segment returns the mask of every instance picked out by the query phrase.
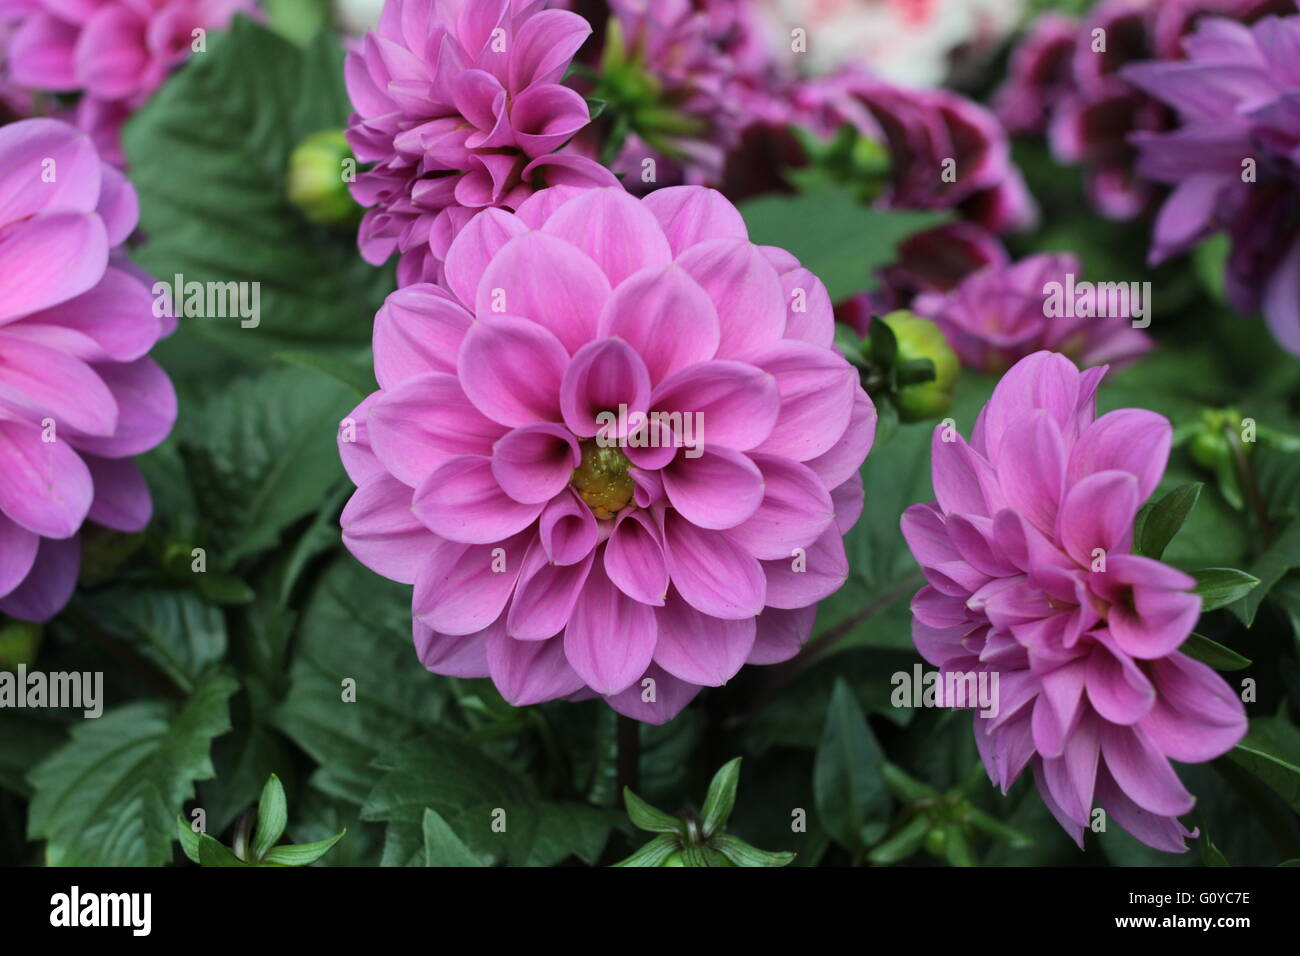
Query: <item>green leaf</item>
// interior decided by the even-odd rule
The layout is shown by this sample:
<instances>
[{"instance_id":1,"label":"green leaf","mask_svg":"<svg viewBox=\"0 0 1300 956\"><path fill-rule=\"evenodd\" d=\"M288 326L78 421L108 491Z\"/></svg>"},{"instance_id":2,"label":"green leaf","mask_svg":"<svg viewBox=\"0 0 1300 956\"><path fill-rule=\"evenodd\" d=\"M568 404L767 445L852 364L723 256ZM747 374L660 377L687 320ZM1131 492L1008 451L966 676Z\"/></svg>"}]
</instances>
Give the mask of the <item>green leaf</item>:
<instances>
[{"instance_id":1,"label":"green leaf","mask_svg":"<svg viewBox=\"0 0 1300 956\"><path fill-rule=\"evenodd\" d=\"M1261 583L1232 608L1234 614L1248 627L1252 625L1260 604L1271 589L1290 570L1300 566L1300 517L1289 522L1285 530L1275 541L1251 566L1251 572Z\"/></svg>"},{"instance_id":2,"label":"green leaf","mask_svg":"<svg viewBox=\"0 0 1300 956\"><path fill-rule=\"evenodd\" d=\"M350 108L343 82L339 42L323 31L307 51L240 15L226 34L211 36L207 53L191 58L128 123L122 137L141 205L140 230L149 240L134 256L148 271L169 284L178 273L187 281L258 283L260 325L244 328L241 317L182 317L175 337L162 345L164 356L177 355L192 364L234 355L249 363L268 363L281 351L319 351L343 356L368 344L373 316L392 286L390 271L371 268L357 253L354 235L317 228L307 223L287 199L285 179L290 152L312 132L346 127Z\"/></svg>"},{"instance_id":3,"label":"green leaf","mask_svg":"<svg viewBox=\"0 0 1300 956\"><path fill-rule=\"evenodd\" d=\"M705 838L721 831L729 818L735 803L737 786L739 778L741 758L737 757L730 761L717 771L707 792L701 818L701 828Z\"/></svg>"},{"instance_id":4,"label":"green leaf","mask_svg":"<svg viewBox=\"0 0 1300 956\"><path fill-rule=\"evenodd\" d=\"M623 795L629 818L636 828L650 832L685 835L685 823L680 819L657 809L633 793L630 788L624 787Z\"/></svg>"},{"instance_id":5,"label":"green leaf","mask_svg":"<svg viewBox=\"0 0 1300 956\"><path fill-rule=\"evenodd\" d=\"M198 862L205 867L242 867L250 865L239 859L231 850L209 835L205 833L198 835Z\"/></svg>"},{"instance_id":6,"label":"green leaf","mask_svg":"<svg viewBox=\"0 0 1300 956\"><path fill-rule=\"evenodd\" d=\"M1206 613L1226 606L1242 598L1261 583L1259 579L1240 570L1229 568L1208 568L1194 572L1197 583L1194 592L1202 597L1202 613Z\"/></svg>"},{"instance_id":7,"label":"green leaf","mask_svg":"<svg viewBox=\"0 0 1300 956\"><path fill-rule=\"evenodd\" d=\"M1251 661L1234 651L1194 631L1180 647L1179 650L1196 660L1200 661L1219 671L1235 671L1250 666Z\"/></svg>"},{"instance_id":8,"label":"green leaf","mask_svg":"<svg viewBox=\"0 0 1300 956\"><path fill-rule=\"evenodd\" d=\"M883 755L848 684L841 679L837 681L833 690L822 739L816 755L813 780L815 800L822 826L838 843L855 852L877 841L888 827L891 800L880 772Z\"/></svg>"},{"instance_id":9,"label":"green leaf","mask_svg":"<svg viewBox=\"0 0 1300 956\"><path fill-rule=\"evenodd\" d=\"M33 770L30 777L35 793L29 810L29 836L47 841L46 855L51 866L160 865L171 859L176 817L184 801L194 793L193 782L213 775L209 751L212 740L229 729L228 701L239 687L234 678L215 672L201 680L188 700L178 707L157 700L125 704L73 729L71 740Z\"/></svg>"},{"instance_id":10,"label":"green leaf","mask_svg":"<svg viewBox=\"0 0 1300 956\"><path fill-rule=\"evenodd\" d=\"M269 864L293 867L307 866L316 862L346 835L347 831L345 830L327 839L309 844L275 846L260 861L264 864Z\"/></svg>"},{"instance_id":11,"label":"green leaf","mask_svg":"<svg viewBox=\"0 0 1300 956\"><path fill-rule=\"evenodd\" d=\"M262 792L258 807L257 823L252 843L252 853L254 860L261 860L282 836L287 824L287 803L283 786L276 774L271 774Z\"/></svg>"},{"instance_id":12,"label":"green leaf","mask_svg":"<svg viewBox=\"0 0 1300 956\"><path fill-rule=\"evenodd\" d=\"M788 851L771 852L761 850L732 835L726 834L719 834L710 841L710 845L738 867L784 867L795 859L796 854Z\"/></svg>"},{"instance_id":13,"label":"green leaf","mask_svg":"<svg viewBox=\"0 0 1300 956\"><path fill-rule=\"evenodd\" d=\"M482 867L482 863L464 844L446 822L436 811L426 808L423 817L423 830L425 853L425 865L432 867Z\"/></svg>"},{"instance_id":14,"label":"green leaf","mask_svg":"<svg viewBox=\"0 0 1300 956\"><path fill-rule=\"evenodd\" d=\"M201 833L193 829L193 826L179 813L176 818L176 831L182 850L189 859L195 863L200 863L200 857L199 850Z\"/></svg>"},{"instance_id":15,"label":"green leaf","mask_svg":"<svg viewBox=\"0 0 1300 956\"><path fill-rule=\"evenodd\" d=\"M908 858L920 849L931 826L930 820L922 814L917 814L906 824L869 852L868 858L871 863L878 865L889 865Z\"/></svg>"},{"instance_id":16,"label":"green leaf","mask_svg":"<svg viewBox=\"0 0 1300 956\"><path fill-rule=\"evenodd\" d=\"M873 318L869 327L867 340L870 347L870 359L873 365L883 369L892 369L896 361L898 352L897 338L891 326L886 322Z\"/></svg>"},{"instance_id":17,"label":"green leaf","mask_svg":"<svg viewBox=\"0 0 1300 956\"><path fill-rule=\"evenodd\" d=\"M410 587L382 579L347 555L328 566L308 596L291 663L289 690L273 716L274 724L318 763L310 781L325 792L358 805L365 802L377 779L370 763L382 752L422 731L444 724L449 692L446 680L427 673L412 651ZM355 700L344 699L344 681L354 682ZM419 820L412 819L414 841ZM422 813L427 801L412 809Z\"/></svg>"},{"instance_id":18,"label":"green leaf","mask_svg":"<svg viewBox=\"0 0 1300 956\"><path fill-rule=\"evenodd\" d=\"M540 805L536 837L529 851L527 866L553 866L573 856L590 865L594 864L602 854L612 828L622 821L622 812L612 808L599 808L573 802L554 803L548 802Z\"/></svg>"},{"instance_id":19,"label":"green leaf","mask_svg":"<svg viewBox=\"0 0 1300 956\"><path fill-rule=\"evenodd\" d=\"M1296 812L1300 812L1300 730L1279 718L1258 718L1252 721L1248 734L1229 754L1232 760L1248 769L1270 787Z\"/></svg>"},{"instance_id":20,"label":"green leaf","mask_svg":"<svg viewBox=\"0 0 1300 956\"><path fill-rule=\"evenodd\" d=\"M93 626L116 638L156 665L184 691L191 692L203 673L225 657L227 646L226 624L220 610L206 603L193 591L177 588L142 588L119 587L78 596L71 625L78 628Z\"/></svg>"},{"instance_id":21,"label":"green leaf","mask_svg":"<svg viewBox=\"0 0 1300 956\"><path fill-rule=\"evenodd\" d=\"M1227 867L1231 865L1224 855L1210 840L1208 831L1204 831L1199 842L1202 861L1207 867Z\"/></svg>"},{"instance_id":22,"label":"green leaf","mask_svg":"<svg viewBox=\"0 0 1300 956\"><path fill-rule=\"evenodd\" d=\"M1199 499L1203 484L1196 482L1175 489L1150 506L1144 507L1137 517L1135 532L1135 553L1159 560L1170 542L1186 520Z\"/></svg>"},{"instance_id":23,"label":"green leaf","mask_svg":"<svg viewBox=\"0 0 1300 956\"><path fill-rule=\"evenodd\" d=\"M680 842L677 837L667 834L663 834L655 838L625 859L612 865L619 867L658 867L670 856L680 849Z\"/></svg>"},{"instance_id":24,"label":"green leaf","mask_svg":"<svg viewBox=\"0 0 1300 956\"><path fill-rule=\"evenodd\" d=\"M864 206L856 200L851 189L832 187L791 197L772 195L747 201L739 206L748 227L751 241L760 245L777 245L790 251L825 284L833 302L873 287L872 271L895 260L897 246L911 235L944 223L946 214L907 210L886 210Z\"/></svg>"},{"instance_id":25,"label":"green leaf","mask_svg":"<svg viewBox=\"0 0 1300 956\"><path fill-rule=\"evenodd\" d=\"M330 355L307 352L280 352L274 357L289 364L318 372L349 387L359 397L367 396L378 388L368 361L351 361Z\"/></svg>"},{"instance_id":26,"label":"green leaf","mask_svg":"<svg viewBox=\"0 0 1300 956\"><path fill-rule=\"evenodd\" d=\"M194 486L199 513L213 517L208 564L227 569L239 559L274 546L287 526L316 510L335 484L345 480L336 445L341 421L355 405L355 397L342 386L302 369L279 369L232 383L207 403L192 409L177 435Z\"/></svg>"}]
</instances>

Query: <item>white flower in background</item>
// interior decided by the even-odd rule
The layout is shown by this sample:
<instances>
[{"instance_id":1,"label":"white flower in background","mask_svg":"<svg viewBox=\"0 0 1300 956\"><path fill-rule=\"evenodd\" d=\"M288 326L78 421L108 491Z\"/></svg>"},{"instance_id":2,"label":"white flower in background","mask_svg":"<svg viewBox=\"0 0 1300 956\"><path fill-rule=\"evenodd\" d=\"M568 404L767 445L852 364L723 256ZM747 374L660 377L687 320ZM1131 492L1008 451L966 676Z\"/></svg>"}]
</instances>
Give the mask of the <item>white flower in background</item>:
<instances>
[{"instance_id":1,"label":"white flower in background","mask_svg":"<svg viewBox=\"0 0 1300 956\"><path fill-rule=\"evenodd\" d=\"M360 36L377 27L384 7L384 0L334 0L335 21L341 33L354 36Z\"/></svg>"},{"instance_id":2,"label":"white flower in background","mask_svg":"<svg viewBox=\"0 0 1300 956\"><path fill-rule=\"evenodd\" d=\"M807 73L825 74L849 63L863 63L885 80L912 86L937 86L949 75L951 54L960 49L989 47L1015 27L1025 6L1024 0L757 0L768 32L776 49ZM806 53L792 51L792 31L799 27L806 31Z\"/></svg>"}]
</instances>

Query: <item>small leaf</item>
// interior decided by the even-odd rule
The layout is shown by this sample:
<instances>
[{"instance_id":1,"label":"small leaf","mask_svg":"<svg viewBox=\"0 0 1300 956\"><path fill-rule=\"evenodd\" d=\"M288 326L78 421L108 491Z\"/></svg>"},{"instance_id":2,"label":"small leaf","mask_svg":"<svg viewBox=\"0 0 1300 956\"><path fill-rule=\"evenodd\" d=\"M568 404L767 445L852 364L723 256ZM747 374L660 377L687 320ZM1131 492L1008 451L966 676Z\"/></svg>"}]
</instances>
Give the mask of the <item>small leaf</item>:
<instances>
[{"instance_id":1,"label":"small leaf","mask_svg":"<svg viewBox=\"0 0 1300 956\"><path fill-rule=\"evenodd\" d=\"M930 820L922 814L917 814L906 824L895 833L872 850L867 857L871 863L879 865L889 865L908 858L920 848L931 826Z\"/></svg>"},{"instance_id":2,"label":"small leaf","mask_svg":"<svg viewBox=\"0 0 1300 956\"><path fill-rule=\"evenodd\" d=\"M639 829L650 832L675 834L681 836L685 834L685 826L682 820L658 810L640 798L628 788L624 787L624 799L630 821Z\"/></svg>"},{"instance_id":3,"label":"small leaf","mask_svg":"<svg viewBox=\"0 0 1300 956\"><path fill-rule=\"evenodd\" d=\"M228 848L207 834L200 834L198 850L200 865L206 867L243 867L249 865L241 860Z\"/></svg>"},{"instance_id":4,"label":"small leaf","mask_svg":"<svg viewBox=\"0 0 1300 956\"><path fill-rule=\"evenodd\" d=\"M278 777L272 773L263 789L259 800L257 822L251 848L254 862L260 860L276 843L282 835L287 824L287 803L283 787Z\"/></svg>"},{"instance_id":5,"label":"small leaf","mask_svg":"<svg viewBox=\"0 0 1300 956\"><path fill-rule=\"evenodd\" d=\"M722 830L734 807L740 768L741 758L737 757L725 764L715 775L708 790L702 811L701 828L706 838Z\"/></svg>"},{"instance_id":6,"label":"small leaf","mask_svg":"<svg viewBox=\"0 0 1300 956\"><path fill-rule=\"evenodd\" d=\"M1294 810L1300 813L1300 730L1278 718L1258 718L1252 721L1248 734L1228 755L1234 761L1252 772L1277 793Z\"/></svg>"},{"instance_id":7,"label":"small leaf","mask_svg":"<svg viewBox=\"0 0 1300 956\"><path fill-rule=\"evenodd\" d=\"M946 854L948 862L954 867L970 867L978 865L963 829L960 824L953 822L946 827Z\"/></svg>"},{"instance_id":8,"label":"small leaf","mask_svg":"<svg viewBox=\"0 0 1300 956\"><path fill-rule=\"evenodd\" d=\"M1227 867L1231 865L1224 855L1210 840L1208 831L1204 831L1202 837L1199 841L1202 863L1209 867Z\"/></svg>"},{"instance_id":9,"label":"small leaf","mask_svg":"<svg viewBox=\"0 0 1300 956\"><path fill-rule=\"evenodd\" d=\"M878 317L873 317L869 329L868 340L870 344L870 352L872 364L881 369L887 370L893 367L897 358L897 339L891 327Z\"/></svg>"},{"instance_id":10,"label":"small leaf","mask_svg":"<svg viewBox=\"0 0 1300 956\"><path fill-rule=\"evenodd\" d=\"M721 834L711 840L711 846L738 867L782 867L788 865L795 857L796 853L785 851L771 852L761 850L736 837L726 834Z\"/></svg>"},{"instance_id":11,"label":"small leaf","mask_svg":"<svg viewBox=\"0 0 1300 956\"><path fill-rule=\"evenodd\" d=\"M815 757L813 786L816 804L823 828L840 844L851 850L861 849L879 839L885 832L890 814L890 796L880 772L883 755L848 684L842 678L837 680L832 694L822 738Z\"/></svg>"},{"instance_id":12,"label":"small leaf","mask_svg":"<svg viewBox=\"0 0 1300 956\"><path fill-rule=\"evenodd\" d=\"M896 384L899 388L911 385L921 384L936 380L935 364L931 358L916 358L906 360L898 363L895 368Z\"/></svg>"},{"instance_id":13,"label":"small leaf","mask_svg":"<svg viewBox=\"0 0 1300 956\"><path fill-rule=\"evenodd\" d=\"M711 861L700 845L694 844L683 846L681 852L684 865L688 867L708 867L712 865Z\"/></svg>"},{"instance_id":14,"label":"small leaf","mask_svg":"<svg viewBox=\"0 0 1300 956\"><path fill-rule=\"evenodd\" d=\"M308 865L317 861L347 834L345 829L329 839L307 844L278 846L271 849L262 860L263 863L295 867Z\"/></svg>"},{"instance_id":15,"label":"small leaf","mask_svg":"<svg viewBox=\"0 0 1300 956\"><path fill-rule=\"evenodd\" d=\"M657 837L623 860L612 865L619 867L658 867L670 856L679 849L680 845L678 838L672 835L665 834Z\"/></svg>"},{"instance_id":16,"label":"small leaf","mask_svg":"<svg viewBox=\"0 0 1300 956\"><path fill-rule=\"evenodd\" d=\"M1234 651L1194 631L1178 649L1193 659L1200 661L1219 671L1235 671L1250 666L1251 661Z\"/></svg>"},{"instance_id":17,"label":"small leaf","mask_svg":"<svg viewBox=\"0 0 1300 956\"><path fill-rule=\"evenodd\" d=\"M1260 583L1259 579L1240 570L1229 568L1209 568L1194 572L1197 583L1194 592L1202 597L1202 614L1227 606L1245 596Z\"/></svg>"},{"instance_id":18,"label":"small leaf","mask_svg":"<svg viewBox=\"0 0 1300 956\"><path fill-rule=\"evenodd\" d=\"M193 829L192 825L183 818L179 813L176 820L177 824L177 836L183 851L188 858L195 863L200 863L199 851L200 839L201 834Z\"/></svg>"},{"instance_id":19,"label":"small leaf","mask_svg":"<svg viewBox=\"0 0 1300 956\"><path fill-rule=\"evenodd\" d=\"M482 867L483 863L463 842L446 822L443 817L434 810L426 808L423 817L423 830L425 853L425 867Z\"/></svg>"},{"instance_id":20,"label":"small leaf","mask_svg":"<svg viewBox=\"0 0 1300 956\"><path fill-rule=\"evenodd\" d=\"M1199 499L1203 484L1196 481L1172 490L1158 501L1142 510L1139 514L1135 531L1135 553L1156 559L1160 558L1169 543L1183 524Z\"/></svg>"}]
</instances>

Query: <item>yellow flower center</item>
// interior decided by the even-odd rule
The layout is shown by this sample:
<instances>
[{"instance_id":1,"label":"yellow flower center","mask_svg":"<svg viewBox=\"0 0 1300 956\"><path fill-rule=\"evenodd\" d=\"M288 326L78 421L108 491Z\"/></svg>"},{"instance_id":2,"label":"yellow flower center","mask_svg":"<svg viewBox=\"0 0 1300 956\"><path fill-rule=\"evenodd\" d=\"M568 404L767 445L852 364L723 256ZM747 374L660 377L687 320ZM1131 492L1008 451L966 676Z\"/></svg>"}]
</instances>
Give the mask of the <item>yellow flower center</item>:
<instances>
[{"instance_id":1,"label":"yellow flower center","mask_svg":"<svg viewBox=\"0 0 1300 956\"><path fill-rule=\"evenodd\" d=\"M618 447L602 447L593 440L581 442L582 461L572 474L571 484L599 520L612 518L632 501L634 490L634 483L629 471L631 463Z\"/></svg>"}]
</instances>

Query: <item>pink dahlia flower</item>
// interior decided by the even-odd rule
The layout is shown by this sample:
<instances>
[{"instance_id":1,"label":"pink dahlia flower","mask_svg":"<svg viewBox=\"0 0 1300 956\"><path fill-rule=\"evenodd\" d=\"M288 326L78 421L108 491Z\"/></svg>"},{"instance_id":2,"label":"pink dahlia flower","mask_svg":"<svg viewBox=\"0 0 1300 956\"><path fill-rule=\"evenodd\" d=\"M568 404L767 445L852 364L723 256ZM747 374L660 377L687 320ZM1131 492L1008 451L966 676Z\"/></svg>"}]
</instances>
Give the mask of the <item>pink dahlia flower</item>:
<instances>
[{"instance_id":1,"label":"pink dahlia flower","mask_svg":"<svg viewBox=\"0 0 1300 956\"><path fill-rule=\"evenodd\" d=\"M516 213L483 211L454 239L446 258L447 288L421 284L394 292L375 320L375 368L380 387L342 424L340 454L358 488L341 517L345 544L360 561L386 577L412 584L415 639L420 659L434 673L490 678L514 705L597 694L621 713L656 724L674 717L702 687L722 685L745 664L790 659L810 633L817 602L840 587L848 573L842 537L862 511L860 469L874 437L875 412L854 371L833 347L833 317L824 286L785 251L750 244L740 213L719 194L701 187L669 187L640 200L617 188L556 187L531 196Z\"/></svg>"},{"instance_id":2,"label":"pink dahlia flower","mask_svg":"<svg viewBox=\"0 0 1300 956\"><path fill-rule=\"evenodd\" d=\"M21 21L8 46L12 81L31 90L83 94L76 111L76 124L92 135L105 158L119 166L124 164L119 142L121 126L127 117L146 102L174 68L188 58L197 40L195 32L225 28L236 12L254 10L254 0L0 0L0 18L15 18Z\"/></svg>"},{"instance_id":3,"label":"pink dahlia flower","mask_svg":"<svg viewBox=\"0 0 1300 956\"><path fill-rule=\"evenodd\" d=\"M560 84L573 56L592 30L583 18L568 11L543 9L546 0L460 0L432 3L422 0L389 0L377 30L367 35L346 59L345 76L355 113L347 136L359 161L376 164L359 176L351 191L366 211L358 239L366 261L379 265L399 251L398 285L442 280L441 263L460 228L485 206L515 209L534 191L550 184L614 185L616 178L588 157L556 152L589 122L589 109L580 94Z\"/></svg>"},{"instance_id":4,"label":"pink dahlia flower","mask_svg":"<svg viewBox=\"0 0 1300 956\"><path fill-rule=\"evenodd\" d=\"M1012 265L993 265L972 273L949 292L925 292L914 300L911 310L937 322L964 365L997 375L1028 354L1045 349L1061 352L1084 366L1130 362L1154 349L1154 342L1145 332L1133 327L1131 315L1112 314L1126 308L1131 313L1138 303L1110 301L1085 284L1081 263L1073 256L1065 254L1036 254ZM1076 288L1085 294L1071 294Z\"/></svg>"},{"instance_id":5,"label":"pink dahlia flower","mask_svg":"<svg viewBox=\"0 0 1300 956\"><path fill-rule=\"evenodd\" d=\"M977 420L970 444L940 425L931 446L936 503L911 506L902 517L902 531L928 582L913 598L913 639L922 656L946 675L998 675L996 713L976 713L975 738L990 779L1005 792L1028 765L1049 810L1080 845L1095 803L1139 840L1162 851L1183 851L1188 833L1179 820L1195 803L1168 761L1202 762L1224 754L1244 735L1247 722L1243 704L1215 671L1178 651L1200 616L1192 578L1160 562L1131 553L1134 517L1163 475L1171 442L1171 424L1150 410L1124 409L1095 418L1095 392L1106 368L1080 372L1061 354L1038 351L1008 371Z\"/></svg>"},{"instance_id":6,"label":"pink dahlia flower","mask_svg":"<svg viewBox=\"0 0 1300 956\"><path fill-rule=\"evenodd\" d=\"M103 163L87 137L64 122L33 118L0 128L0 285L0 612L28 621L53 617L71 595L81 562L78 531L86 519L117 531L139 531L151 517L151 499L143 477L130 457L155 447L169 433L176 416L176 397L166 373L145 354L170 328L154 315L152 291L113 252L135 228L138 212L135 191L118 171Z\"/></svg>"}]
</instances>

